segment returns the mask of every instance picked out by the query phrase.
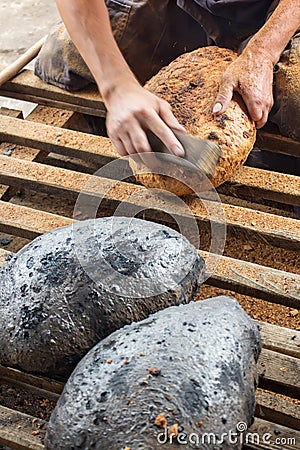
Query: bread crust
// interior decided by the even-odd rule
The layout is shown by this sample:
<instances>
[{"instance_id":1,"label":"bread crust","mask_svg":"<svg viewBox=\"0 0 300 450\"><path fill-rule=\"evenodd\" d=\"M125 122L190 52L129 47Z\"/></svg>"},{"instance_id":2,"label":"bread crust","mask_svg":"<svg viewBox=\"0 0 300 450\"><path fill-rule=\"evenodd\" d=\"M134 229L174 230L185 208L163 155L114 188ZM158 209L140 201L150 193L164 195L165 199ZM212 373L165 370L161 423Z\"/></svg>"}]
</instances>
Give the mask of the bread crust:
<instances>
[{"instance_id":1,"label":"bread crust","mask_svg":"<svg viewBox=\"0 0 300 450\"><path fill-rule=\"evenodd\" d=\"M235 52L227 49L215 47L204 47L180 56L147 82L145 88L169 102L176 118L185 128L187 133L217 142L222 148L221 158L211 181L212 185L216 187L228 180L232 175L246 160L255 142L256 136L255 124L249 116L245 105L239 94L235 93L225 113L218 117L212 114L213 105L218 91L222 75L226 69L238 56ZM131 160L130 163L137 180L147 187L164 189L172 192L177 195L185 195L197 190L201 178L192 171L180 168L174 164L167 164L160 161L156 173L152 173L140 163ZM160 172L170 175L160 175ZM143 171L148 173L137 173Z\"/></svg>"}]
</instances>

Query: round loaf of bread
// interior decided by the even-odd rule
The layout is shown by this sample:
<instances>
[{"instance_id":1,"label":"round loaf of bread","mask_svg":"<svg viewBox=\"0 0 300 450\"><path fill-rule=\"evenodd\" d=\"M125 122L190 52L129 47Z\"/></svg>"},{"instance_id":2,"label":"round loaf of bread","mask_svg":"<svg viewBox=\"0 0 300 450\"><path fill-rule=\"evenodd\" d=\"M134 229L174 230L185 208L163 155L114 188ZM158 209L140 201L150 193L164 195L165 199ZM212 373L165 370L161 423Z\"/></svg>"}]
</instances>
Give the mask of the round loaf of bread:
<instances>
[{"instance_id":1,"label":"round loaf of bread","mask_svg":"<svg viewBox=\"0 0 300 450\"><path fill-rule=\"evenodd\" d=\"M244 163L253 147L256 137L255 124L248 114L247 109L240 95L235 93L226 112L218 116L212 114L213 105L217 95L222 75L226 69L238 56L235 52L227 49L215 47L205 47L182 55L165 67L156 75L148 81L145 87L158 96L168 101L176 118L185 128L187 133L217 142L222 147L222 153L211 182L216 187L228 180L237 169ZM165 189L177 195L186 195L200 188L201 179L196 172L188 170L177 165L159 161L159 165L153 173L139 162L130 158L130 164L137 180L147 187Z\"/></svg>"}]
</instances>

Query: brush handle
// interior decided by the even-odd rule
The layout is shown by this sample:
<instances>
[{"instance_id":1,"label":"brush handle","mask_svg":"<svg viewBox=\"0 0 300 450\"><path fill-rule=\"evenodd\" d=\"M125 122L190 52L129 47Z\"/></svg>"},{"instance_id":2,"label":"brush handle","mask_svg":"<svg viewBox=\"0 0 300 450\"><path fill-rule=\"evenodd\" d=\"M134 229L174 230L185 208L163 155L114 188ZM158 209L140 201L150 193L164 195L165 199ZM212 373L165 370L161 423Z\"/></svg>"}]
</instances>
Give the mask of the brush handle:
<instances>
[{"instance_id":1,"label":"brush handle","mask_svg":"<svg viewBox=\"0 0 300 450\"><path fill-rule=\"evenodd\" d=\"M23 69L26 65L34 59L37 55L45 42L47 35L37 42L31 47L15 61L9 65L3 70L0 73L0 86L1 86L12 78L17 75L19 71Z\"/></svg>"},{"instance_id":2,"label":"brush handle","mask_svg":"<svg viewBox=\"0 0 300 450\"><path fill-rule=\"evenodd\" d=\"M147 129L146 134L151 148L156 154L156 158L164 162L168 163L172 163L187 169L196 171L197 170L196 166L192 164L184 158L178 157L170 153L168 149L162 141L151 131Z\"/></svg>"}]
</instances>

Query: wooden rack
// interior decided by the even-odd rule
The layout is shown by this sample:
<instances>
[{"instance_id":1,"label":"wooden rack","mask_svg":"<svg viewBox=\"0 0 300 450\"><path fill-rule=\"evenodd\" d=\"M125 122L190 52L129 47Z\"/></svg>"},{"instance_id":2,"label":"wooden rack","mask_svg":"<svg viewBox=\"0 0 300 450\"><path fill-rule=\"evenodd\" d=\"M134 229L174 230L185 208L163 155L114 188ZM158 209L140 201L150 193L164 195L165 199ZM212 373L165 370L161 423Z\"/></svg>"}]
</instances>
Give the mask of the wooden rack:
<instances>
[{"instance_id":1,"label":"wooden rack","mask_svg":"<svg viewBox=\"0 0 300 450\"><path fill-rule=\"evenodd\" d=\"M31 207L14 204L10 200L18 190L27 189L75 200L82 189L92 177L84 168L92 164L99 167L118 157L109 139L70 129L82 113L105 116L105 108L99 95L93 88L80 93L73 94L44 84L30 71L26 70L0 88L0 95L38 103L33 112L24 120L17 111L2 109L0 119L0 212L0 231L30 240L54 228L72 223L71 218L47 212ZM249 239L261 239L267 244L295 251L300 251L300 220L280 215L280 205L300 206L300 177L273 172L244 166L226 183L219 189L220 196L226 200L223 206L229 234L246 233ZM263 340L263 350L258 364L259 384L257 395L256 420L250 431L271 434L273 444L249 443L244 449L296 449L300 447L299 408L292 400L300 398L300 332L260 322ZM294 308L300 308L300 279L299 275L244 261L222 256L215 271L208 280L207 284ZM96 193L105 193L105 209L113 211L120 202L131 202L127 195L136 193L134 202L147 210L146 219L160 220L159 208L179 217L185 213L165 198L158 198L143 187L131 182L119 182L118 187L108 190L115 183L108 178L94 177L93 184ZM0 405L0 444L19 450L34 450L43 449L43 439L46 422ZM63 389L63 383L0 366L0 382L23 388L29 392L43 395L55 401ZM265 131L259 134L256 145L269 151L300 157L300 144L270 131ZM204 227L208 226L209 217L200 200L192 196L186 196L185 202L193 213L197 223ZM76 158L77 164L74 169L57 167L51 164L52 154ZM268 212L259 206L260 199L274 202L273 212ZM9 252L0 248L0 265L4 264ZM210 255L207 251L198 250L205 259ZM235 201L236 197L243 201L238 206ZM253 201L257 203L258 208L253 210ZM169 221L164 215L164 223ZM151 209L155 201L155 210Z\"/></svg>"}]
</instances>

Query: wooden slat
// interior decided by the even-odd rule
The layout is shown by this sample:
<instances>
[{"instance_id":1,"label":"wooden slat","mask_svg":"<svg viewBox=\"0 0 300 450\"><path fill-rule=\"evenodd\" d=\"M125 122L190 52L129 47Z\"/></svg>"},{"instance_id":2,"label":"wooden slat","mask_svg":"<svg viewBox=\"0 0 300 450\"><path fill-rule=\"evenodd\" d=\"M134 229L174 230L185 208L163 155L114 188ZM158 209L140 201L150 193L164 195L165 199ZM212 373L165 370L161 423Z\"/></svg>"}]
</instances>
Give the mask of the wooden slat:
<instances>
[{"instance_id":1,"label":"wooden slat","mask_svg":"<svg viewBox=\"0 0 300 450\"><path fill-rule=\"evenodd\" d=\"M300 411L298 406L286 397L279 396L267 391L263 391L259 388L256 393L256 416L270 420L274 420L279 424L295 428L300 418ZM0 380L14 386L16 385L28 391L38 395L42 392L45 397L53 399L56 401L63 390L64 386L64 382L59 382L46 378L25 373L18 370L7 367L0 366Z\"/></svg>"},{"instance_id":2,"label":"wooden slat","mask_svg":"<svg viewBox=\"0 0 300 450\"><path fill-rule=\"evenodd\" d=\"M13 109L12 108L0 107L0 115L14 118L23 119L23 115L22 111Z\"/></svg>"},{"instance_id":3,"label":"wooden slat","mask_svg":"<svg viewBox=\"0 0 300 450\"><path fill-rule=\"evenodd\" d=\"M1 107L0 110L0 124L1 122L1 116L7 116L22 119L23 117L22 111L12 109L3 107ZM7 143L1 142L1 138L0 140L0 154L7 155L5 156L10 156L12 153L14 149L11 145L7 145ZM0 185L0 199L5 197L5 193L6 195L10 189L13 196L15 192L15 187L14 189L10 188L9 187L4 185Z\"/></svg>"},{"instance_id":4,"label":"wooden slat","mask_svg":"<svg viewBox=\"0 0 300 450\"><path fill-rule=\"evenodd\" d=\"M280 354L274 351L266 349L264 349L260 356L258 364L258 372L260 376L260 387L287 395L293 398L300 399L300 360L291 356Z\"/></svg>"},{"instance_id":5,"label":"wooden slat","mask_svg":"<svg viewBox=\"0 0 300 450\"><path fill-rule=\"evenodd\" d=\"M300 432L287 427L282 426L278 426L276 423L267 421L262 419L256 418L254 423L249 430L249 433L257 433L259 437L259 443L257 443L258 438L254 435L248 434L248 442L243 446L243 450L299 450Z\"/></svg>"},{"instance_id":6,"label":"wooden slat","mask_svg":"<svg viewBox=\"0 0 300 450\"><path fill-rule=\"evenodd\" d=\"M31 70L24 70L18 75L0 88L0 96L10 97L44 105L66 109L73 111L100 116L103 117L107 113L100 95L96 87L92 87L80 92L72 93L42 82L39 78L35 76Z\"/></svg>"},{"instance_id":7,"label":"wooden slat","mask_svg":"<svg viewBox=\"0 0 300 450\"><path fill-rule=\"evenodd\" d=\"M280 327L278 326L261 321L256 321L260 328L264 348L280 353L294 357L300 359L300 332L289 328Z\"/></svg>"},{"instance_id":8,"label":"wooden slat","mask_svg":"<svg viewBox=\"0 0 300 450\"><path fill-rule=\"evenodd\" d=\"M299 405L294 403L292 399L274 394L268 391L262 391L261 389L257 389L256 394L256 409L255 413L256 417L260 417L266 420L274 421L279 424L293 428L297 428L300 418L300 412ZM25 373L12 368L0 366L0 381L9 385L10 386L16 386L34 394L35 395L42 396L56 402L64 387L64 383L55 381L50 379Z\"/></svg>"},{"instance_id":9,"label":"wooden slat","mask_svg":"<svg viewBox=\"0 0 300 450\"><path fill-rule=\"evenodd\" d=\"M167 193L158 194L143 187L122 182L116 183L109 179L92 176L59 168L50 167L45 165L18 160L0 155L0 182L14 186L36 190L51 194L66 196L70 199L76 200L77 196L83 189L87 189L91 195L105 196L105 207L114 209L120 203L141 207L148 210L156 209L154 217L166 221L174 220L161 212L166 211L171 217L186 216L186 207L173 205ZM236 206L223 204L222 206L225 216L228 231L245 231L249 239L259 239L267 243L296 251L300 248L300 221ZM195 220L203 227L209 228L209 214L202 201L197 198L188 196L185 200L190 212L195 216ZM215 211L217 207L213 202L208 202ZM214 223L219 224L219 219L214 219ZM134 201L129 200L134 194Z\"/></svg>"},{"instance_id":10,"label":"wooden slat","mask_svg":"<svg viewBox=\"0 0 300 450\"><path fill-rule=\"evenodd\" d=\"M41 234L43 234L55 228L68 225L72 223L72 219L66 218L65 217L49 213L22 206L0 201L0 231L19 236L28 239L33 239Z\"/></svg>"},{"instance_id":11,"label":"wooden slat","mask_svg":"<svg viewBox=\"0 0 300 450\"><path fill-rule=\"evenodd\" d=\"M232 205L222 204L222 206L226 220L227 230L229 234L233 229L239 231L243 237L243 230L246 238L251 240L258 241L295 251L300 250L299 240L300 226L300 221L298 220L246 208ZM203 206L201 202L198 198L191 196L187 196L185 201L191 212L198 221L198 215L203 214ZM203 221L210 216L204 213ZM211 205L208 201L207 205ZM292 232L290 227L293 227Z\"/></svg>"},{"instance_id":12,"label":"wooden slat","mask_svg":"<svg viewBox=\"0 0 300 450\"><path fill-rule=\"evenodd\" d=\"M40 399L45 399L49 400L54 403L56 403L57 402L59 398L59 394L54 393L50 391L28 384L22 381L15 380L10 378L2 377L0 374L0 385L2 385L4 390L5 389L4 385L15 388L18 390L19 389ZM0 368L1 370L1 365Z\"/></svg>"},{"instance_id":13,"label":"wooden slat","mask_svg":"<svg viewBox=\"0 0 300 450\"><path fill-rule=\"evenodd\" d=\"M25 123L31 127L47 125L49 126L57 127L58 130L62 128L67 127L72 118L74 114L69 111L53 108L38 105L27 117L26 120L14 118L18 121L15 123L16 131L19 126L22 127ZM20 145L20 148L17 147L13 149L12 156L15 157L21 157L24 159L33 160L40 153L32 148L25 149L24 147L26 144L23 139L19 141L21 142L15 143ZM3 113L0 117L0 128L2 128L7 119L12 118L6 116L7 111L8 110L4 109ZM0 145L2 150L9 144L4 142ZM47 152L43 147L41 150L45 153ZM0 140L5 141L5 136L1 139L0 135Z\"/></svg>"},{"instance_id":14,"label":"wooden slat","mask_svg":"<svg viewBox=\"0 0 300 450\"><path fill-rule=\"evenodd\" d=\"M44 448L41 442L41 436L32 435L32 423L34 417L0 406L0 444L7 445L16 450L43 450ZM282 450L283 448L287 450L296 450L299 448L298 444L300 441L300 432L287 427L279 426L275 423L256 418L254 423L250 429L246 440L247 442L243 448L245 450ZM40 426L45 426L45 422L39 420L35 423L35 427ZM4 422L8 425L3 426ZM259 438L259 444L257 442Z\"/></svg>"},{"instance_id":15,"label":"wooden slat","mask_svg":"<svg viewBox=\"0 0 300 450\"><path fill-rule=\"evenodd\" d=\"M106 113L105 107L96 87L91 87L80 92L72 93L66 91L45 83L36 77L31 70L25 70L0 88L0 95L13 98L35 102L44 105L59 107L75 111L104 117ZM289 138L284 137L277 133L270 133L267 128L258 132L257 146L272 151L289 155L298 156L300 151L299 143Z\"/></svg>"},{"instance_id":16,"label":"wooden slat","mask_svg":"<svg viewBox=\"0 0 300 450\"><path fill-rule=\"evenodd\" d=\"M215 265L214 270L207 282L208 284L263 299L295 308L300 307L300 276L251 263L223 256L220 257L203 251L199 251L206 261L208 270L215 258L219 258L218 264ZM32 239L54 228L68 225L72 223L72 219L22 206L0 201L0 231L5 231L28 239Z\"/></svg>"},{"instance_id":17,"label":"wooden slat","mask_svg":"<svg viewBox=\"0 0 300 450\"><path fill-rule=\"evenodd\" d=\"M100 136L94 136L86 133L82 133L42 124L30 123L13 118L7 117L3 117L0 123L0 139L16 144L20 144L37 149L83 159L97 163L101 166L113 159L118 158L118 155L111 142L110 139ZM226 184L219 188L220 192L235 195L269 199L292 205L300 205L300 178L290 175L281 174L270 171L246 167L242 167Z\"/></svg>"},{"instance_id":18,"label":"wooden slat","mask_svg":"<svg viewBox=\"0 0 300 450\"><path fill-rule=\"evenodd\" d=\"M0 405L0 444L8 446L16 450L43 450L44 446L41 439L44 435L44 430L46 422L40 419L37 419L32 416L12 410ZM40 428L41 430L39 434L32 434Z\"/></svg>"},{"instance_id":19,"label":"wooden slat","mask_svg":"<svg viewBox=\"0 0 300 450\"><path fill-rule=\"evenodd\" d=\"M230 180L218 188L218 192L244 198L262 199L271 200L286 204L298 206L300 205L300 177L259 169L243 166L232 176Z\"/></svg>"},{"instance_id":20,"label":"wooden slat","mask_svg":"<svg viewBox=\"0 0 300 450\"><path fill-rule=\"evenodd\" d=\"M58 127L63 127L68 126L68 122L72 119L73 112L41 106L37 106L28 116L26 119L27 124L31 124L31 121L35 122L39 122L43 124L55 125ZM11 149L11 144L3 141L0 145L1 153L5 155L8 149L10 155L14 158L18 158L25 159L30 161L43 160L47 155L45 147L38 150L31 148L24 148L25 143L20 140L19 145ZM2 185L0 188L0 199L10 200L9 199L16 194L16 188L12 188L8 186ZM11 115L10 110L5 109L1 110L3 114L0 118L0 127L5 119L5 115ZM23 120L18 120L18 125L25 123Z\"/></svg>"},{"instance_id":21,"label":"wooden slat","mask_svg":"<svg viewBox=\"0 0 300 450\"><path fill-rule=\"evenodd\" d=\"M300 157L300 143L290 138L283 136L278 133L271 132L265 129L258 132L257 140L256 145L258 148L273 152L291 156Z\"/></svg>"},{"instance_id":22,"label":"wooden slat","mask_svg":"<svg viewBox=\"0 0 300 450\"><path fill-rule=\"evenodd\" d=\"M299 403L295 404L290 398L290 400L286 397L279 396L267 391L262 391L261 389L257 389L256 394L256 406L255 415L266 420L273 421L277 423L291 428L298 429L300 421L300 410Z\"/></svg>"},{"instance_id":23,"label":"wooden slat","mask_svg":"<svg viewBox=\"0 0 300 450\"><path fill-rule=\"evenodd\" d=\"M0 365L0 379L4 379L8 380L15 381L38 388L47 392L53 393L59 395L61 394L64 386L64 383L53 380L49 378L38 376L23 372L13 368L5 367Z\"/></svg>"},{"instance_id":24,"label":"wooden slat","mask_svg":"<svg viewBox=\"0 0 300 450\"><path fill-rule=\"evenodd\" d=\"M97 136L86 133L64 129L57 127L29 122L9 117L2 117L0 121L0 139L15 144L23 145L45 151L49 153L51 152L72 157L77 157L103 165L113 159L117 158L118 154L111 143L110 139L101 136Z\"/></svg>"},{"instance_id":25,"label":"wooden slat","mask_svg":"<svg viewBox=\"0 0 300 450\"><path fill-rule=\"evenodd\" d=\"M300 308L300 276L298 275L282 271L256 264L223 256L219 257L217 268L213 265L214 258L218 258L216 255L212 256L207 252L199 251L206 261L208 270L211 263L214 271L206 283L213 286L230 290L243 294L291 307L296 308ZM213 261L209 263L208 257Z\"/></svg>"}]
</instances>

